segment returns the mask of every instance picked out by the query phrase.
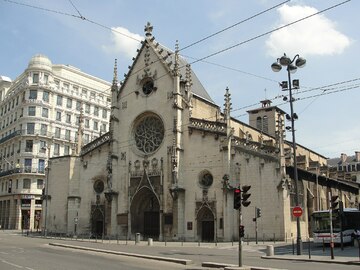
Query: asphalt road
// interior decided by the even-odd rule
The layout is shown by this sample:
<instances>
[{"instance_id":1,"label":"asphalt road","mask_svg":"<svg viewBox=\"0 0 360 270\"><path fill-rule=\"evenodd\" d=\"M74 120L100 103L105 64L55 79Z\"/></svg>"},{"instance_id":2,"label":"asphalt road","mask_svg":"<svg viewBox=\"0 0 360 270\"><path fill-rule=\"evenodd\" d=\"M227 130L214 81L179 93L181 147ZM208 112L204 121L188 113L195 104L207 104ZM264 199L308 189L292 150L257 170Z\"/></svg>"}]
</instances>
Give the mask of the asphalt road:
<instances>
[{"instance_id":1,"label":"asphalt road","mask_svg":"<svg viewBox=\"0 0 360 270\"><path fill-rule=\"evenodd\" d=\"M126 245L124 243L120 244L104 242L88 242L54 239L32 238L0 231L0 270L25 269L30 270L87 269L85 270L101 269L162 269L201 269L201 262L212 262L225 263L237 265L238 259L237 245L225 244L220 244L216 246L213 244L201 245L200 247L193 243L184 243L183 247L180 243L170 243L166 246L158 246L160 245L149 246L143 243L142 245L136 245L132 242ZM273 260L262 259L261 256L265 255L264 246L249 245L244 245L243 258L243 264L246 265L264 267L270 267L278 269L301 270L305 269L328 270L359 270L359 265L344 265L325 263L291 261ZM55 242L72 245L89 247L99 249L107 249L124 252L192 260L194 264L185 266L172 263L167 263L158 261L115 255L109 255L73 249L67 249L49 246L48 242ZM291 252L291 246L280 247L276 247L276 251Z\"/></svg>"},{"instance_id":2,"label":"asphalt road","mask_svg":"<svg viewBox=\"0 0 360 270\"><path fill-rule=\"evenodd\" d=\"M132 269L148 270L163 269L186 269L187 267L180 265L165 262L151 261L144 259L113 255L109 255L98 253L67 249L52 247L48 245L46 240L33 238L0 234L0 270L18 270L20 269L33 270L91 270Z\"/></svg>"}]
</instances>

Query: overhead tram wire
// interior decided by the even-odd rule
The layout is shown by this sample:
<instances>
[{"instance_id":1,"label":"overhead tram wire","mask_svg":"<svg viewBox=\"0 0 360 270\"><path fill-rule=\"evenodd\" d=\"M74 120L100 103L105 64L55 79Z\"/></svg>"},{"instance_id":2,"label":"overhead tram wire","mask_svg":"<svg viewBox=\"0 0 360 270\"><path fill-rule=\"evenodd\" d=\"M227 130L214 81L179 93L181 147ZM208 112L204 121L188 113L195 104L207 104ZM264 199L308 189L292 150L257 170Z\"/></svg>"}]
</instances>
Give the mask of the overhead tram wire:
<instances>
[{"instance_id":1,"label":"overhead tram wire","mask_svg":"<svg viewBox=\"0 0 360 270\"><path fill-rule=\"evenodd\" d=\"M180 49L179 51L183 51L184 50L200 43L208 39L226 31L232 28L257 17L280 6L288 2L290 2L290 0L288 0L283 2L269 8L256 14L249 17L234 24L216 32L205 37L186 46Z\"/></svg>"},{"instance_id":2,"label":"overhead tram wire","mask_svg":"<svg viewBox=\"0 0 360 270\"><path fill-rule=\"evenodd\" d=\"M70 16L84 20L108 30L115 32L126 37L134 40L140 42L144 42L131 36L125 34L112 28L89 19L84 17L79 11L76 7L71 0L69 0L72 5L78 13L79 15L75 15L58 11L21 3L11 0L4 0L4 1L12 3L46 11L60 14ZM258 13L231 26L225 28L200 40L189 45L181 49L182 50L190 47L227 30L267 12L289 1L285 1L272 7L268 9ZM191 64L196 63L200 61L210 64L225 68L260 78L272 81L276 81L267 78L246 72L240 71L240 70L213 63L207 61L203 61L203 60L212 56L220 53L224 51L223 50L200 59L195 59ZM255 37L249 40L243 42L237 45L238 46L246 43L272 32L282 29L288 24L278 29L274 29L271 31ZM133 73L132 76L144 69L145 68L141 68ZM333 6L329 8L321 11L319 13L335 7ZM349 0L344 2L335 6L351 1ZM297 21L290 23L289 25L299 22ZM153 64L161 60L160 59L152 63ZM230 50L233 46L225 50ZM307 18L307 17L300 19L303 20ZM313 14L313 16L317 14Z\"/></svg>"},{"instance_id":3,"label":"overhead tram wire","mask_svg":"<svg viewBox=\"0 0 360 270\"><path fill-rule=\"evenodd\" d=\"M226 48L213 53L198 59L189 64L194 64L198 62L202 62L204 60L209 58L240 46L249 42L260 38L261 37L265 36L277 31L295 24L299 22L303 21L312 17L320 14L337 7L351 1L352 0L347 0L340 3L334 5L322 10L312 14L299 19L292 22L276 28L274 29L258 35L254 37Z\"/></svg>"},{"instance_id":4,"label":"overhead tram wire","mask_svg":"<svg viewBox=\"0 0 360 270\"><path fill-rule=\"evenodd\" d=\"M22 5L36 9L39 9L45 11L57 13L81 19L98 26L108 30L112 31L139 42L143 41L130 36L125 34L115 29L94 21L87 18L83 16L71 0L69 0L70 4L72 5L79 15L75 15L61 12L32 5L28 5L11 0L3 0L12 3ZM290 1L291 0L287 0L280 3L258 13L240 21L234 24L216 32L205 37L188 45L183 48L179 49L179 52L200 43L208 39L226 31L248 21L266 13ZM203 62L231 70L243 73L249 75L268 80L270 79L249 73L238 70L233 68L218 64L205 61ZM144 69L143 67L139 70L134 72L134 74ZM160 59L152 63L153 64L161 60ZM184 57L192 58L188 56Z\"/></svg>"},{"instance_id":5,"label":"overhead tram wire","mask_svg":"<svg viewBox=\"0 0 360 270\"><path fill-rule=\"evenodd\" d=\"M252 38L239 43L232 46L211 54L202 58L196 60L189 64L193 64L201 61L205 62L204 60L213 56L229 50L249 42L279 30L307 19L316 15L320 14L337 7L351 1L352 0L348 0L329 7L320 11L292 22L259 35ZM33 8L64 15L71 16L77 18L84 19L80 16L71 14L43 8L35 6L25 4L21 3L11 0L2 0L4 1ZM113 29L109 27L90 20L86 18L85 19L85 20L109 30L114 31L120 34L138 41L142 42L140 41L120 32ZM156 79L157 80L167 75L168 73L167 71L167 73L161 76ZM122 97L123 98L135 92L136 90ZM183 68L186 66L182 66L178 68Z\"/></svg>"}]
</instances>

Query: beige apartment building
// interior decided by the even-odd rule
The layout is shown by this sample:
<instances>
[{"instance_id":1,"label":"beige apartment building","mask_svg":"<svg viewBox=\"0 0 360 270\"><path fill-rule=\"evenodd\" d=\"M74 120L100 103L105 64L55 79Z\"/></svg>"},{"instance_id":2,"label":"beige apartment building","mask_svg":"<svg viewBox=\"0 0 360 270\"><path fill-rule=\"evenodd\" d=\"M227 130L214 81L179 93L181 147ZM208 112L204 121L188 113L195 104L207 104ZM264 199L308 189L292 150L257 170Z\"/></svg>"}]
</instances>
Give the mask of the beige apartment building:
<instances>
[{"instance_id":1,"label":"beige apartment building","mask_svg":"<svg viewBox=\"0 0 360 270\"><path fill-rule=\"evenodd\" d=\"M45 171L49 157L64 156L75 154L78 136L79 118L82 117L84 123L83 140L86 143L108 132L110 112L110 100L109 96L111 84L105 81L87 74L72 66L53 64L45 55L35 55L30 61L25 71L14 80L4 76L0 76L0 226L5 229L26 229L37 230L41 229L42 217L42 195L45 182Z\"/></svg>"},{"instance_id":2,"label":"beige apartment building","mask_svg":"<svg viewBox=\"0 0 360 270\"><path fill-rule=\"evenodd\" d=\"M145 29L145 38L123 82L118 87L117 68L115 64L113 83L111 89L111 113L108 133L85 145L80 154L52 158L48 184L48 197L46 216L48 233L101 235L133 238L136 233L156 239L196 241L229 241L238 238L239 216L233 205L234 187L251 185L251 205L242 208L242 218L246 236L255 237L255 208L261 208L262 215L257 221L258 233L266 239L289 239L296 236L296 220L291 214L295 204L295 183L293 176L292 144L285 139L285 112L266 100L261 102L258 109L249 111L249 124L231 118L231 89L224 90L225 104L223 108L215 104L187 62L179 55L177 46L174 52L159 44L152 35L152 26L148 24ZM314 210L327 209L329 192L340 196L346 207L356 207L359 201L359 187L358 183L341 180L313 172L314 164L326 169L327 161L325 157L301 145L297 145L299 200L304 213L300 220L302 238L309 237L309 216Z\"/></svg>"}]
</instances>

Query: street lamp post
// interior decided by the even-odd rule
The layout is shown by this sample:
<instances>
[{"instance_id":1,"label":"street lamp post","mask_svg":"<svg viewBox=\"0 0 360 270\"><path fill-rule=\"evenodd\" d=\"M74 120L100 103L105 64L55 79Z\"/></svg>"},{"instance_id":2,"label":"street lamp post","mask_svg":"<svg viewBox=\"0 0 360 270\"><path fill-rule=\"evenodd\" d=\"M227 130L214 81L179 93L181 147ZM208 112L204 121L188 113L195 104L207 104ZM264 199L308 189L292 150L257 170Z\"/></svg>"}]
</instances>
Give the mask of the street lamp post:
<instances>
[{"instance_id":1,"label":"street lamp post","mask_svg":"<svg viewBox=\"0 0 360 270\"><path fill-rule=\"evenodd\" d=\"M275 72L279 72L282 68L282 66L286 67L287 72L288 76L288 82L282 82L281 86L282 86L283 90L289 90L290 107L290 111L291 115L287 115L286 118L291 121L292 142L293 154L293 161L294 173L293 177L295 182L295 202L296 206L299 206L298 175L296 157L296 148L295 131L294 122L298 117L294 112L293 105L292 86L291 77L291 73L295 73L298 67L304 67L306 63L306 59L302 58L297 54L292 60L285 54L280 58L278 58L276 62L271 65L272 70ZM301 255L302 251L301 231L300 224L300 217L296 217L297 231L297 244L296 242L297 250L297 255ZM298 87L298 80L294 80L293 83L294 86Z\"/></svg>"}]
</instances>

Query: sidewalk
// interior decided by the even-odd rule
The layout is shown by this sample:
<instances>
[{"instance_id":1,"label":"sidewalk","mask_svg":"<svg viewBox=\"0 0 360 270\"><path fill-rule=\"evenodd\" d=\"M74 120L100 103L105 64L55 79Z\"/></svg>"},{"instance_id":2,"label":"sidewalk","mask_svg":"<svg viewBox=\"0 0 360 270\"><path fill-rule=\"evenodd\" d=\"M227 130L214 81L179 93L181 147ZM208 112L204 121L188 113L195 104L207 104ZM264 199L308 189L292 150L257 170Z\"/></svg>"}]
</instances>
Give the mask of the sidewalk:
<instances>
[{"instance_id":1,"label":"sidewalk","mask_svg":"<svg viewBox=\"0 0 360 270\"><path fill-rule=\"evenodd\" d=\"M67 243L61 243L54 238L49 244L53 246L60 246L68 248L86 249L91 251L111 253L115 252L120 255L139 257L149 259L167 261L187 265L195 263L207 267L216 267L235 266L235 264L227 264L230 260L225 257L231 253L234 257L238 248L238 243L210 243L188 242L162 242L154 241L150 243L146 240L136 244L134 240L130 241L102 240L94 240L94 239L83 241L79 239L75 240L63 240ZM257 252L262 259L283 260L289 260L351 265L360 265L359 254L359 249L355 247L347 246L342 251L339 247L335 248L333 261L331 261L329 247L325 251L319 250L312 251L309 259L308 249L304 248L302 255L294 255L289 252L286 254L276 254L276 249L289 245L285 243L276 243L275 256L266 256L266 247L274 244L272 241L259 244L251 243L243 243L243 252ZM211 256L215 261L201 260L202 255ZM249 269L272 269L270 268L253 267ZM228 252L232 250L235 252Z\"/></svg>"}]
</instances>

